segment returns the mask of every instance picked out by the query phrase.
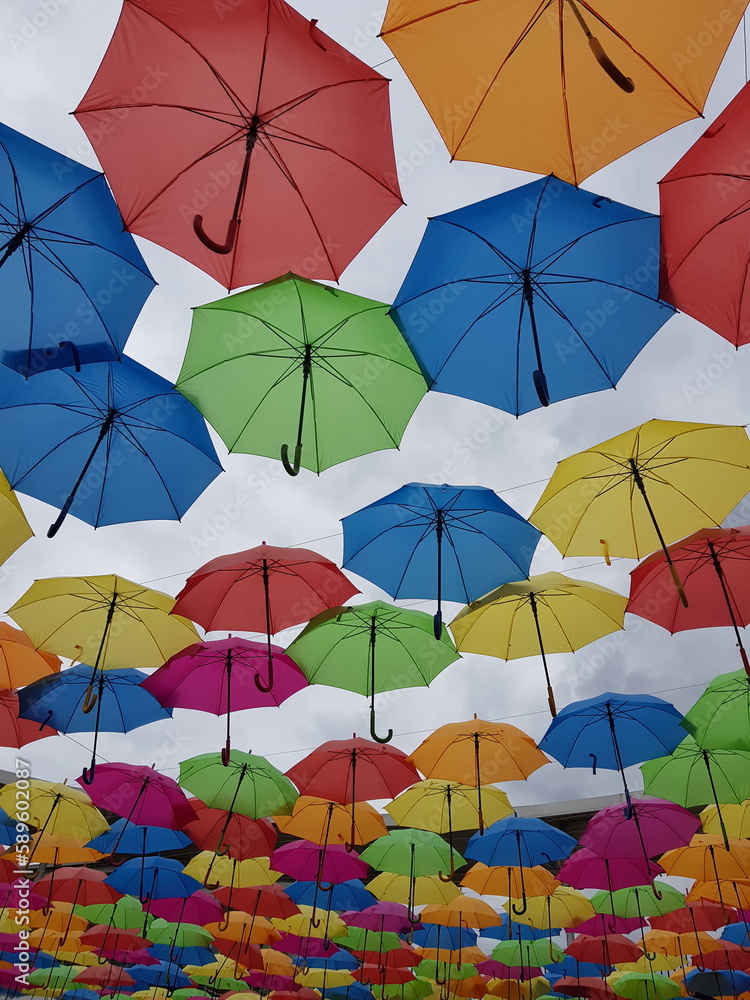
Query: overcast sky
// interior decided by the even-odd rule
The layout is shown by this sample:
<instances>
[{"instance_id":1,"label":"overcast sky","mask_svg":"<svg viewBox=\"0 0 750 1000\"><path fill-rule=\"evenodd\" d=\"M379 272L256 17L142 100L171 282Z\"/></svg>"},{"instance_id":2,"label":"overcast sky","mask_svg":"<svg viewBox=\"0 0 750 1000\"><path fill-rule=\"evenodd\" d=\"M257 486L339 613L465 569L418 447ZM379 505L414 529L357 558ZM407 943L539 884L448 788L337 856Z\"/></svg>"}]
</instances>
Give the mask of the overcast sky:
<instances>
[{"instance_id":1,"label":"overcast sky","mask_svg":"<svg viewBox=\"0 0 750 1000\"><path fill-rule=\"evenodd\" d=\"M676 315L658 332L622 379L617 389L564 401L516 419L479 403L433 392L425 398L405 434L401 449L362 457L317 476L303 469L297 479L288 478L278 461L231 454L214 438L225 470L180 522L153 522L97 529L69 517L54 540L45 537L55 512L41 502L20 497L36 535L0 569L0 612L10 607L36 578L114 573L175 595L191 572L211 558L260 544L308 545L340 563L342 550L339 518L411 481L489 486L527 517L559 459L654 417L739 425L747 422L750 357L686 316ZM81 128L71 115L97 68L119 13L120 0L2 0L0 7L0 85L3 122L91 166L98 164ZM388 302L393 301L429 218L531 181L535 175L478 164L451 162L431 120L394 60L379 67L390 78L397 159L405 203L349 267L339 281L342 289ZM605 691L657 693L685 711L713 675L740 667L730 630L708 630L671 636L656 626L628 616L625 631L573 654L549 657L558 706ZM536 658L511 662L468 655L445 670L432 686L379 697L380 728L394 728L395 744L408 752L437 725L470 717L509 720L540 739L549 721L541 664ZM282 708L241 713L234 724L234 746L265 755L284 770L322 740L367 734L367 700L357 695L315 686L294 696ZM187 341L192 307L226 294L214 280L158 246L137 240L159 285L148 300L128 344L127 353L171 380L176 378ZM104 759L152 763L176 777L178 760L222 746L224 722L206 714L177 710L171 723L153 724L123 736L103 735L99 747ZM649 211L658 211L657 182L707 126L696 120L670 131L589 178L583 187ZM385 6L380 0L297 0L294 6L372 66L389 59L390 52L376 36ZM610 773L588 774L549 764L527 781L504 785L513 802L551 801L617 791L619 781ZM616 560L610 568L595 559L562 559L549 542L541 541L531 572L561 571L626 593L632 561ZM22 751L40 778L76 777L90 756L88 736L40 741ZM742 38L734 38L705 109L710 122L746 82ZM367 599L387 596L354 577ZM0 767L13 768L14 751L0 751ZM295 632L277 637L286 645ZM739 513L733 523L750 521Z\"/></svg>"}]
</instances>

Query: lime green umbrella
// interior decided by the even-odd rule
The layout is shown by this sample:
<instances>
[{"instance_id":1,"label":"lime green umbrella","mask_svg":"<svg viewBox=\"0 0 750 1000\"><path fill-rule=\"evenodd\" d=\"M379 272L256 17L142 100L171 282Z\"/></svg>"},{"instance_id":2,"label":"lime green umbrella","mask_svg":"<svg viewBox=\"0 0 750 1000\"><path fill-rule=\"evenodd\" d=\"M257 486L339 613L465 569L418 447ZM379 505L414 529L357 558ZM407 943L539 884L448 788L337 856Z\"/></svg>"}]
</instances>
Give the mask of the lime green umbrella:
<instances>
[{"instance_id":1,"label":"lime green umbrella","mask_svg":"<svg viewBox=\"0 0 750 1000\"><path fill-rule=\"evenodd\" d=\"M512 967L536 968L562 961L564 957L562 949L548 938L541 938L533 940L514 940L501 941L493 948L491 956L493 960Z\"/></svg>"},{"instance_id":2,"label":"lime green umbrella","mask_svg":"<svg viewBox=\"0 0 750 1000\"><path fill-rule=\"evenodd\" d=\"M115 903L105 903L86 905L74 905L73 912L84 917L92 923L107 925L112 928L125 930L149 926L154 918L149 914L144 913L141 903L136 897L125 895Z\"/></svg>"},{"instance_id":3,"label":"lime green umbrella","mask_svg":"<svg viewBox=\"0 0 750 1000\"><path fill-rule=\"evenodd\" d=\"M710 748L702 746L689 734L670 755L653 759L641 765L645 794L667 799L685 807L705 806L712 803L717 809L717 815L726 847L729 847L727 832L721 814L721 803L739 803L750 797L750 751L734 749Z\"/></svg>"},{"instance_id":4,"label":"lime green umbrella","mask_svg":"<svg viewBox=\"0 0 750 1000\"><path fill-rule=\"evenodd\" d=\"M460 853L449 846L439 834L417 829L397 829L374 841L360 854L360 858L375 869L413 877L435 875L450 868L452 857L454 866L462 866L465 862Z\"/></svg>"},{"instance_id":5,"label":"lime green umbrella","mask_svg":"<svg viewBox=\"0 0 750 1000\"><path fill-rule=\"evenodd\" d=\"M221 754L211 753L203 754L180 762L179 784L190 791L209 807L221 809L256 819L273 815L290 815L298 793L291 781L263 757L232 749L230 753L228 763L224 766Z\"/></svg>"},{"instance_id":6,"label":"lime green umbrella","mask_svg":"<svg viewBox=\"0 0 750 1000\"><path fill-rule=\"evenodd\" d=\"M419 977L431 977L439 985L445 985L447 980L462 980L471 978L479 974L475 964L461 962L461 964L444 962L431 959L424 959L414 969L415 975Z\"/></svg>"},{"instance_id":7,"label":"lime green umbrella","mask_svg":"<svg viewBox=\"0 0 750 1000\"><path fill-rule=\"evenodd\" d=\"M52 990L63 990L69 987L75 989L77 984L71 984L76 975L84 971L86 967L79 965L57 965L46 968L35 969L28 973L28 980L30 985Z\"/></svg>"},{"instance_id":8,"label":"lime green umbrella","mask_svg":"<svg viewBox=\"0 0 750 1000\"><path fill-rule=\"evenodd\" d=\"M404 943L403 939L395 932L374 930L350 926L345 936L336 938L336 944L338 948L343 948L353 951L378 951L385 952L402 949Z\"/></svg>"},{"instance_id":9,"label":"lime green umbrella","mask_svg":"<svg viewBox=\"0 0 750 1000\"><path fill-rule=\"evenodd\" d=\"M372 739L382 743L389 742L393 735L392 729L385 738L375 732L375 693L415 686L426 686L445 668L460 657L444 625L439 640L434 637L434 618L424 612L400 608L380 601L330 609L316 616L285 651L297 663L310 683L324 684L370 696L370 727Z\"/></svg>"},{"instance_id":10,"label":"lime green umbrella","mask_svg":"<svg viewBox=\"0 0 750 1000\"><path fill-rule=\"evenodd\" d=\"M382 1000L423 1000L434 993L434 985L426 979L418 977L408 982L401 984L371 984L370 989L374 995Z\"/></svg>"},{"instance_id":11,"label":"lime green umbrella","mask_svg":"<svg viewBox=\"0 0 750 1000\"><path fill-rule=\"evenodd\" d=\"M611 983L614 993L628 1000L669 1000L681 994L681 986L667 976L643 973L624 973Z\"/></svg>"},{"instance_id":12,"label":"lime green umbrella","mask_svg":"<svg viewBox=\"0 0 750 1000\"><path fill-rule=\"evenodd\" d=\"M389 313L390 306L289 274L252 289L195 308L190 338L176 386L201 412L231 451L281 458L288 473L296 476L301 465L317 473L350 458L398 446L407 424L428 386L419 366ZM290 445L296 437L293 460L289 460Z\"/></svg>"},{"instance_id":13,"label":"lime green umbrella","mask_svg":"<svg viewBox=\"0 0 750 1000\"><path fill-rule=\"evenodd\" d=\"M187 923L174 923L158 917L152 921L149 930L148 937L152 944L166 944L176 948L187 947L209 947L213 941L214 935L204 927Z\"/></svg>"},{"instance_id":14,"label":"lime green umbrella","mask_svg":"<svg viewBox=\"0 0 750 1000\"><path fill-rule=\"evenodd\" d=\"M750 751L750 678L744 669L719 675L710 682L703 693L687 713L681 723L703 748L720 749L736 749Z\"/></svg>"},{"instance_id":15,"label":"lime green umbrella","mask_svg":"<svg viewBox=\"0 0 750 1000\"><path fill-rule=\"evenodd\" d=\"M629 918L637 917L641 919L653 916L662 916L685 906L685 895L663 881L656 880L652 885L627 887L613 891L602 890L593 894L590 901L597 913Z\"/></svg>"}]
</instances>

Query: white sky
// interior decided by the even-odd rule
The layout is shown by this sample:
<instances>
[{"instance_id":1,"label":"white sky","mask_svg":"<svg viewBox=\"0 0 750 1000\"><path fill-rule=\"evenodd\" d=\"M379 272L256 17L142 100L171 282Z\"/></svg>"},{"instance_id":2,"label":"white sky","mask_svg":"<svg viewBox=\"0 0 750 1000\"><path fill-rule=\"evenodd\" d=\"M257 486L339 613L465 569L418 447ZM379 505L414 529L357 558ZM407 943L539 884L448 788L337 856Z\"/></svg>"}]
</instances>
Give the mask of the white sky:
<instances>
[{"instance_id":1,"label":"white sky","mask_svg":"<svg viewBox=\"0 0 750 1000\"><path fill-rule=\"evenodd\" d=\"M0 613L10 607L36 578L115 573L175 595L190 572L213 557L267 542L280 545L306 544L341 562L340 518L410 481L490 486L522 514L528 516L557 460L653 417L739 425L747 421L750 357L686 316L677 315L659 331L614 390L577 398L516 418L477 403L440 394L428 394L408 428L401 449L363 457L316 476L303 469L297 480L287 477L279 462L243 455L228 455L215 438L225 470L180 522L154 522L93 529L70 516L54 540L45 537L55 512L43 503L20 497L37 535L0 569ZM0 86L3 122L96 168L90 145L70 112L78 104L100 61L120 10L119 0L0 0ZM391 94L397 156L405 204L345 271L340 283L344 290L392 302L419 242L427 218L531 181L534 175L471 163L451 163L436 130L397 63L390 60L380 70L393 79ZM740 667L730 630L705 630L671 636L654 625L628 616L626 631L573 654L549 657L558 706L605 691L658 693L685 711L713 675ZM437 725L470 717L510 720L540 739L549 721L541 663L533 659L510 662L470 655L449 667L430 687L379 696L379 729L394 728L395 744L408 752ZM367 734L367 701L362 696L315 686L296 695L280 709L248 711L235 717L233 745L263 754L284 770L322 740ZM159 285L144 307L126 351L172 381L178 373L189 331L191 307L225 294L211 278L160 247L137 240ZM104 759L151 763L175 777L180 759L221 747L225 721L205 714L176 710L173 722L153 724L123 736L103 734L99 746ZM652 212L658 211L657 182L701 133L706 122L685 123L591 177L583 187ZM385 6L383 0L297 0L294 6L372 66L391 56L376 36ZM552 801L619 790L613 773L588 774L550 764L526 782L505 784L512 802ZM76 777L89 758L87 735L36 742L21 751L39 778ZM531 568L534 573L557 569L626 593L632 561L616 560L610 569L594 559L563 560L543 539ZM705 109L708 122L718 114L745 82L742 34L734 39ZM15 751L0 749L0 767L13 768ZM367 599L388 597L355 577Z\"/></svg>"}]
</instances>

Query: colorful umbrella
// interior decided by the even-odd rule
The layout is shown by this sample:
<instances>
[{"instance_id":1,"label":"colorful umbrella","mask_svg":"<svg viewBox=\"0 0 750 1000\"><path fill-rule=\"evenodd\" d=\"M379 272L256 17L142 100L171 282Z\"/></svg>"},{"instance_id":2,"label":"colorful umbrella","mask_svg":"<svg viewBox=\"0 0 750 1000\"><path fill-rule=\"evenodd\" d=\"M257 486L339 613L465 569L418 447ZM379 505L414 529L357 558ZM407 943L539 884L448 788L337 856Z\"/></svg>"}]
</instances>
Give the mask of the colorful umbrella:
<instances>
[{"instance_id":1,"label":"colorful umbrella","mask_svg":"<svg viewBox=\"0 0 750 1000\"><path fill-rule=\"evenodd\" d=\"M712 522L717 525L750 490L750 444L745 428L671 421L653 420L559 462L557 467L529 519L545 532L563 555L612 555L638 558L661 547L683 604L687 601L678 572L666 545Z\"/></svg>"},{"instance_id":2,"label":"colorful umbrella","mask_svg":"<svg viewBox=\"0 0 750 1000\"><path fill-rule=\"evenodd\" d=\"M121 218L103 175L2 124L0 131L0 290L7 309L0 348L0 361L26 377L51 369L105 361L119 361L126 341L144 303L155 283L132 237L123 231Z\"/></svg>"},{"instance_id":3,"label":"colorful umbrella","mask_svg":"<svg viewBox=\"0 0 750 1000\"><path fill-rule=\"evenodd\" d=\"M232 749L226 760L219 754L203 754L180 762L179 783L201 799L206 805L253 818L290 813L298 793L288 778L262 757Z\"/></svg>"},{"instance_id":4,"label":"colorful umbrella","mask_svg":"<svg viewBox=\"0 0 750 1000\"><path fill-rule=\"evenodd\" d=\"M435 637L439 638L442 624L441 599L467 603L508 580L527 575L540 534L490 489L475 486L465 487L411 483L342 519L344 538L343 566L374 583L395 599L437 598L438 610L435 619Z\"/></svg>"},{"instance_id":5,"label":"colorful umbrella","mask_svg":"<svg viewBox=\"0 0 750 1000\"><path fill-rule=\"evenodd\" d=\"M60 671L61 661L57 656L37 649L33 641L21 630L3 621L0 625L0 688L9 689L19 688Z\"/></svg>"},{"instance_id":6,"label":"colorful umbrella","mask_svg":"<svg viewBox=\"0 0 750 1000\"><path fill-rule=\"evenodd\" d=\"M227 716L227 732L224 754L228 755L231 749L231 712L239 710L267 706L277 706L306 685L306 680L294 662L277 646L271 646L271 656L276 683L268 693L254 682L261 676L261 667L268 668L268 652L265 646L245 639L229 637L225 639L193 644L170 658L157 672L142 681L142 686L162 705L169 708L188 708Z\"/></svg>"},{"instance_id":7,"label":"colorful umbrella","mask_svg":"<svg viewBox=\"0 0 750 1000\"><path fill-rule=\"evenodd\" d=\"M363 694L370 698L370 735L377 743L389 743L393 736L392 728L383 738L375 730L375 693L415 686L427 686L450 664L460 658L444 625L437 640L434 635L435 622L427 613L375 601L363 605L332 608L315 617L287 649L288 654L298 665L311 684L325 684Z\"/></svg>"},{"instance_id":8,"label":"colorful umbrella","mask_svg":"<svg viewBox=\"0 0 750 1000\"><path fill-rule=\"evenodd\" d=\"M590 818L579 844L603 858L630 858L647 859L688 843L699 827L699 819L692 813L671 801L664 799L651 798L647 799L631 799L630 809L620 804L606 807Z\"/></svg>"},{"instance_id":9,"label":"colorful umbrella","mask_svg":"<svg viewBox=\"0 0 750 1000\"><path fill-rule=\"evenodd\" d=\"M117 852L121 854L161 854L180 850L190 844L190 839L183 833L166 827L139 825L130 822L123 817L113 823L110 830L91 841L89 846L106 854Z\"/></svg>"},{"instance_id":10,"label":"colorful umbrella","mask_svg":"<svg viewBox=\"0 0 750 1000\"><path fill-rule=\"evenodd\" d=\"M398 446L410 418L428 388L423 373L389 314L387 305L291 275L195 309L191 334L178 383L179 391L192 401L222 438L229 451L280 457L287 473L295 477L303 466L317 473L353 457Z\"/></svg>"},{"instance_id":11,"label":"colorful umbrella","mask_svg":"<svg viewBox=\"0 0 750 1000\"><path fill-rule=\"evenodd\" d=\"M635 885L650 885L656 876L664 873L664 869L659 865L644 859L602 858L586 848L582 848L569 857L564 863L558 873L561 880L576 889L591 888L614 890Z\"/></svg>"},{"instance_id":12,"label":"colorful umbrella","mask_svg":"<svg viewBox=\"0 0 750 1000\"><path fill-rule=\"evenodd\" d=\"M214 851L218 854L226 854L233 858L240 859L263 856L269 857L275 846L277 837L276 831L270 820L263 818L257 820L221 809L212 809L197 799L189 800L198 818L183 826L184 833L201 849Z\"/></svg>"},{"instance_id":13,"label":"colorful umbrella","mask_svg":"<svg viewBox=\"0 0 750 1000\"><path fill-rule=\"evenodd\" d=\"M623 596L603 587L568 578L556 572L531 577L528 581L507 583L464 608L449 625L459 650L497 656L507 660L541 654L547 685L549 708L554 719L557 711L546 661L546 653L572 652L601 637L622 628L626 602Z\"/></svg>"},{"instance_id":14,"label":"colorful umbrella","mask_svg":"<svg viewBox=\"0 0 750 1000\"><path fill-rule=\"evenodd\" d=\"M208 631L227 629L265 632L269 677L264 683L256 676L255 683L261 692L269 692L273 686L273 655L270 638L272 634L308 620L329 607L335 607L359 592L333 562L309 549L269 546L265 542L255 548L219 557L202 566L188 578L176 601L174 612L200 624Z\"/></svg>"},{"instance_id":15,"label":"colorful umbrella","mask_svg":"<svg viewBox=\"0 0 750 1000\"><path fill-rule=\"evenodd\" d=\"M415 258L394 303L394 317L431 381L431 389L474 399L518 415L559 400L614 387L641 349L672 314L672 308L658 298L657 271L659 255L658 217L569 185L551 176L430 220Z\"/></svg>"},{"instance_id":16,"label":"colorful umbrella","mask_svg":"<svg viewBox=\"0 0 750 1000\"><path fill-rule=\"evenodd\" d=\"M729 10L718 0L707 5L690 1L676 11L612 8L604 2L566 3L552 9L504 0L488 10L473 4L446 5L438 0L427 0L416 9L402 0L390 0L381 34L404 68L454 157L557 175L577 184L590 174L676 124L699 116L719 65L746 5ZM705 46L686 44L708 28L711 36Z\"/></svg>"},{"instance_id":17,"label":"colorful umbrella","mask_svg":"<svg viewBox=\"0 0 750 1000\"><path fill-rule=\"evenodd\" d=\"M0 689L0 745L19 748L37 740L58 734L57 728L44 724L39 724L20 717L19 694L24 693ZM16 838L11 837L11 842Z\"/></svg>"},{"instance_id":18,"label":"colorful umbrella","mask_svg":"<svg viewBox=\"0 0 750 1000\"><path fill-rule=\"evenodd\" d=\"M737 749L750 751L750 673L743 670L718 675L709 684L686 714L682 725L702 747L717 749Z\"/></svg>"},{"instance_id":19,"label":"colorful umbrella","mask_svg":"<svg viewBox=\"0 0 750 1000\"><path fill-rule=\"evenodd\" d=\"M291 816L281 816L273 818L281 833L325 846L330 843L344 844L351 835L351 818L349 809L343 804L313 796L301 795L294 804ZM350 843L362 845L388 834L388 830L380 813L366 801L352 804L354 820L354 837Z\"/></svg>"},{"instance_id":20,"label":"colorful umbrella","mask_svg":"<svg viewBox=\"0 0 750 1000\"><path fill-rule=\"evenodd\" d=\"M84 774L77 780L89 787L92 800L99 806L125 818L131 823L178 829L195 818L193 809L175 780L147 766L110 762L98 766L95 774Z\"/></svg>"},{"instance_id":21,"label":"colorful umbrella","mask_svg":"<svg viewBox=\"0 0 750 1000\"><path fill-rule=\"evenodd\" d=\"M98 136L97 149L128 229L165 246L207 271L228 288L264 281L291 267L325 278L335 278L401 204L390 127L387 81L281 0L267 0L260 5L240 0L226 24L197 0L166 11L151 0L128 0L99 70L74 114L89 134ZM133 155L144 149L160 150L159 155Z\"/></svg>"},{"instance_id":22,"label":"colorful umbrella","mask_svg":"<svg viewBox=\"0 0 750 1000\"><path fill-rule=\"evenodd\" d=\"M28 813L28 820L23 821L43 832L56 833L81 837L87 841L109 829L109 825L85 791L41 779L28 778L28 787L20 789L24 794L20 795L16 782L7 783L0 791L0 806L10 816L15 818L19 812Z\"/></svg>"}]
</instances>

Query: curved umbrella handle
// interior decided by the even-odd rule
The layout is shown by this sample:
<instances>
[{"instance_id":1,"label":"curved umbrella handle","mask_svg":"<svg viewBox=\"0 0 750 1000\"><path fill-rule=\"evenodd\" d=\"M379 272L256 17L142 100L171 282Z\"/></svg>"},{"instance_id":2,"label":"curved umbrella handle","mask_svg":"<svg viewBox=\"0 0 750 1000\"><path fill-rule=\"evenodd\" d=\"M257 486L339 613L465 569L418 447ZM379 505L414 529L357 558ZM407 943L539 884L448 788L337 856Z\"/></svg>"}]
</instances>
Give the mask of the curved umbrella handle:
<instances>
[{"instance_id":1,"label":"curved umbrella handle","mask_svg":"<svg viewBox=\"0 0 750 1000\"><path fill-rule=\"evenodd\" d=\"M318 880L318 887L320 891L328 893L332 892L335 883L330 882L326 883Z\"/></svg>"},{"instance_id":2,"label":"curved umbrella handle","mask_svg":"<svg viewBox=\"0 0 750 1000\"><path fill-rule=\"evenodd\" d=\"M100 956L97 956L97 964L99 965L103 965L107 964L109 960L105 957Z\"/></svg>"},{"instance_id":3,"label":"curved umbrella handle","mask_svg":"<svg viewBox=\"0 0 750 1000\"><path fill-rule=\"evenodd\" d=\"M217 924L217 927L220 932L225 932L229 927L229 922L230 910L225 908L224 914L225 914L224 918L221 922Z\"/></svg>"},{"instance_id":4,"label":"curved umbrella handle","mask_svg":"<svg viewBox=\"0 0 750 1000\"><path fill-rule=\"evenodd\" d=\"M448 876L444 875L442 871L439 871L438 874L439 879L444 882L452 882L455 875L455 865L454 858L451 852L450 859L450 870Z\"/></svg>"},{"instance_id":5,"label":"curved umbrella handle","mask_svg":"<svg viewBox=\"0 0 750 1000\"><path fill-rule=\"evenodd\" d=\"M296 476L300 473L301 464L302 444L298 443L295 447L294 456L294 462L290 464L289 457L289 446L282 443L280 455L285 471L291 476Z\"/></svg>"},{"instance_id":6,"label":"curved umbrella handle","mask_svg":"<svg viewBox=\"0 0 750 1000\"><path fill-rule=\"evenodd\" d=\"M433 617L434 638L439 641L442 637L442 625L443 627L442 611L440 609Z\"/></svg>"},{"instance_id":7,"label":"curved umbrella handle","mask_svg":"<svg viewBox=\"0 0 750 1000\"><path fill-rule=\"evenodd\" d=\"M522 905L520 908L516 907L515 903L512 904L512 911L517 915L523 915L527 910L528 906L528 902L526 894L525 889L524 890L522 900Z\"/></svg>"},{"instance_id":8,"label":"curved umbrella handle","mask_svg":"<svg viewBox=\"0 0 750 1000\"><path fill-rule=\"evenodd\" d=\"M141 905L143 907L149 904L151 900L152 892L148 892L145 897L139 896L138 898Z\"/></svg>"},{"instance_id":9,"label":"curved umbrella handle","mask_svg":"<svg viewBox=\"0 0 750 1000\"><path fill-rule=\"evenodd\" d=\"M119 867L129 859L124 856L118 856L114 853L109 856L109 862L115 867Z\"/></svg>"},{"instance_id":10,"label":"curved umbrella handle","mask_svg":"<svg viewBox=\"0 0 750 1000\"><path fill-rule=\"evenodd\" d=\"M656 960L657 954L658 953L652 952L644 952L644 954L647 960L651 963Z\"/></svg>"},{"instance_id":11,"label":"curved umbrella handle","mask_svg":"<svg viewBox=\"0 0 750 1000\"><path fill-rule=\"evenodd\" d=\"M91 785L93 782L95 777L96 759L92 758L90 769L83 768L81 779L86 785Z\"/></svg>"},{"instance_id":12,"label":"curved umbrella handle","mask_svg":"<svg viewBox=\"0 0 750 1000\"><path fill-rule=\"evenodd\" d=\"M89 714L96 705L99 695L93 691L93 683L91 683L86 690L82 704L82 712L85 714Z\"/></svg>"},{"instance_id":13,"label":"curved umbrella handle","mask_svg":"<svg viewBox=\"0 0 750 1000\"><path fill-rule=\"evenodd\" d=\"M597 755L595 754L589 753L589 757L591 757L593 762L592 767L592 774L596 776L597 762Z\"/></svg>"},{"instance_id":14,"label":"curved umbrella handle","mask_svg":"<svg viewBox=\"0 0 750 1000\"><path fill-rule=\"evenodd\" d=\"M231 848L231 844L223 844L220 839L219 843L213 852L220 857L225 857L229 852Z\"/></svg>"},{"instance_id":15,"label":"curved umbrella handle","mask_svg":"<svg viewBox=\"0 0 750 1000\"><path fill-rule=\"evenodd\" d=\"M231 761L230 752L231 749L229 740L227 740L225 746L221 748L221 762L223 766L228 767ZM257 674L256 679L257 681Z\"/></svg>"},{"instance_id":16,"label":"curved umbrella handle","mask_svg":"<svg viewBox=\"0 0 750 1000\"><path fill-rule=\"evenodd\" d=\"M600 66L618 87L626 93L631 93L635 90L635 85L632 79L626 76L612 61L607 55L597 38L590 34L588 40L590 49Z\"/></svg>"},{"instance_id":17,"label":"curved umbrella handle","mask_svg":"<svg viewBox=\"0 0 750 1000\"><path fill-rule=\"evenodd\" d=\"M532 376L533 382L539 401L544 408L550 405L546 376L542 370L538 369L533 371Z\"/></svg>"},{"instance_id":18,"label":"curved umbrella handle","mask_svg":"<svg viewBox=\"0 0 750 1000\"><path fill-rule=\"evenodd\" d=\"M50 720L53 715L53 709L48 710L46 718L40 723L38 732L40 732L49 724Z\"/></svg>"},{"instance_id":19,"label":"curved umbrella handle","mask_svg":"<svg viewBox=\"0 0 750 1000\"><path fill-rule=\"evenodd\" d=\"M236 243L239 221L237 218L232 218L229 223L224 243L218 243L212 240L205 232L203 228L203 215L195 215L193 219L193 228L196 235L201 242L210 250L214 253L221 255L225 255L231 253Z\"/></svg>"},{"instance_id":20,"label":"curved umbrella handle","mask_svg":"<svg viewBox=\"0 0 750 1000\"><path fill-rule=\"evenodd\" d=\"M381 744L385 744L389 743L392 739L394 735L394 731L389 728L387 735L384 737L379 736L375 731L374 727L374 723L371 722L370 730L370 734L373 740Z\"/></svg>"},{"instance_id":21,"label":"curved umbrella handle","mask_svg":"<svg viewBox=\"0 0 750 1000\"><path fill-rule=\"evenodd\" d=\"M274 685L274 667L273 658L271 655L268 659L268 678L267 683L264 684L261 680L259 674L254 674L254 681L258 690L263 693L270 693Z\"/></svg>"}]
</instances>

